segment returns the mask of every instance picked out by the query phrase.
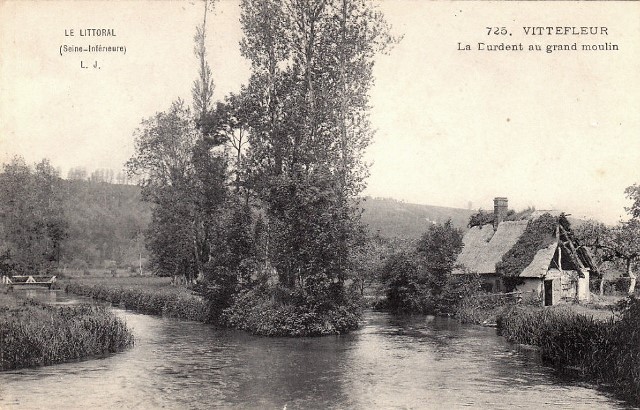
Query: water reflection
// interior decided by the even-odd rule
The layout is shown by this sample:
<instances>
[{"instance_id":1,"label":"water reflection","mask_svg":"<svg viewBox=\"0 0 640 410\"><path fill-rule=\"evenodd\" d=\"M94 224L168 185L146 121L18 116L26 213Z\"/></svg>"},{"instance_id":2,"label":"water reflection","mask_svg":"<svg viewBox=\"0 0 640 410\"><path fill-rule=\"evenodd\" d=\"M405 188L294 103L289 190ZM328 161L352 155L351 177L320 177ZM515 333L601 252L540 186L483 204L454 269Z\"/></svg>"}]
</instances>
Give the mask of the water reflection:
<instances>
[{"instance_id":1,"label":"water reflection","mask_svg":"<svg viewBox=\"0 0 640 410\"><path fill-rule=\"evenodd\" d=\"M557 376L541 364L535 350L518 348L497 337L494 329L462 325L445 318L400 318L380 313L368 312L363 328L351 334L337 337L289 339L254 337L241 332L215 329L203 324L140 315L116 309L136 334L136 346L131 350L102 359L4 373L0 374L0 408L177 408L289 408L492 408L623 408L622 404L589 387ZM58 293L52 303L73 303L62 293Z\"/></svg>"}]
</instances>

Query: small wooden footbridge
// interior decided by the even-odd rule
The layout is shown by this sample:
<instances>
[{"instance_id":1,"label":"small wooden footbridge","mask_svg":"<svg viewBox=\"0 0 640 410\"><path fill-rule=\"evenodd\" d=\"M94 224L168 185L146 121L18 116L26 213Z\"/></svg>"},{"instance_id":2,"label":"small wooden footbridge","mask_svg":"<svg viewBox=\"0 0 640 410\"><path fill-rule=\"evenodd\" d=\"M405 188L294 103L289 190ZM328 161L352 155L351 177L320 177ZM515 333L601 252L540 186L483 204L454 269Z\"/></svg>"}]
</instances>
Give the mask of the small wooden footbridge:
<instances>
[{"instance_id":1,"label":"small wooden footbridge","mask_svg":"<svg viewBox=\"0 0 640 410\"><path fill-rule=\"evenodd\" d=\"M56 282L56 276L46 275L16 275L12 276L2 276L1 280L1 284L12 288L16 287L29 286L45 286L50 289Z\"/></svg>"}]
</instances>

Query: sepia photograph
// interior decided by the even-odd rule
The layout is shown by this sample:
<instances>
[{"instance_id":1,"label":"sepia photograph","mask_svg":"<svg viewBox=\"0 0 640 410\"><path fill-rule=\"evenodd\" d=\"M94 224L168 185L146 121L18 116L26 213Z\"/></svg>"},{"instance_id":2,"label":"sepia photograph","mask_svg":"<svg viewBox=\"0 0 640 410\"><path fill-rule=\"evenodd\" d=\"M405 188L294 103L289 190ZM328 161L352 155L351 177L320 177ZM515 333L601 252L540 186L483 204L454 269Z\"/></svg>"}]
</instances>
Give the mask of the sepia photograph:
<instances>
[{"instance_id":1,"label":"sepia photograph","mask_svg":"<svg viewBox=\"0 0 640 410\"><path fill-rule=\"evenodd\" d=\"M640 201L640 1L275 0L0 0L0 409L624 409L640 408Z\"/></svg>"}]
</instances>

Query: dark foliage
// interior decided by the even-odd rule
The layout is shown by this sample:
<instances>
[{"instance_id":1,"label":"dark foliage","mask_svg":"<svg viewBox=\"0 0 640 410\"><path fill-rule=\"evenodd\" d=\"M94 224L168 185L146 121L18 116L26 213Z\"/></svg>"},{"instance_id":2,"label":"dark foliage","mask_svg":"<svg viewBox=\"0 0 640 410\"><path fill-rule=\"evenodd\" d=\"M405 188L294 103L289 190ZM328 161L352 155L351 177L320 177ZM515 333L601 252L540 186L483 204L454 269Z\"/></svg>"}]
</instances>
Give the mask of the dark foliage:
<instances>
[{"instance_id":1,"label":"dark foliage","mask_svg":"<svg viewBox=\"0 0 640 410\"><path fill-rule=\"evenodd\" d=\"M428 283L432 294L437 298L449 281L452 270L457 256L463 248L462 231L453 227L451 221L449 220L442 224L435 224L430 226L426 233L422 236L417 245L417 253L423 260L429 279Z\"/></svg>"},{"instance_id":2,"label":"dark foliage","mask_svg":"<svg viewBox=\"0 0 640 410\"><path fill-rule=\"evenodd\" d=\"M394 254L387 258L382 268L381 278L386 288L386 301L380 306L396 312L407 313L450 313L454 311L462 293L466 292L467 284L463 284L461 279L453 278L451 274L455 260L463 245L461 231L452 227L451 221L438 225L432 225L419 241L415 250L405 250Z\"/></svg>"},{"instance_id":3,"label":"dark foliage","mask_svg":"<svg viewBox=\"0 0 640 410\"><path fill-rule=\"evenodd\" d=\"M386 299L383 304L377 307L400 313L425 313L432 312L435 308L428 285L428 278L424 271L420 260L414 252L402 252L390 256L386 261L381 272L381 279L386 287Z\"/></svg>"},{"instance_id":4,"label":"dark foliage","mask_svg":"<svg viewBox=\"0 0 640 410\"><path fill-rule=\"evenodd\" d=\"M44 160L32 167L28 166L21 157L16 157L9 163L4 165L0 178L0 250L3 255L3 269L8 273L30 274L54 271L63 257L63 243L68 233L68 222L65 216L61 192L62 181L48 160Z\"/></svg>"},{"instance_id":5,"label":"dark foliage","mask_svg":"<svg viewBox=\"0 0 640 410\"><path fill-rule=\"evenodd\" d=\"M471 228L475 226L482 226L488 224L494 224L495 216L493 212L486 212L480 208L475 214L471 215L468 222L467 227ZM504 221L515 221L524 219L530 216L534 209L530 207L520 212L516 212L513 210L508 210L504 218Z\"/></svg>"},{"instance_id":6,"label":"dark foliage","mask_svg":"<svg viewBox=\"0 0 640 410\"><path fill-rule=\"evenodd\" d=\"M537 252L553 243L558 219L548 214L543 214L542 216L529 222L525 230L516 243L503 257L501 261L496 264L496 272L504 277L517 277L526 267L530 265Z\"/></svg>"},{"instance_id":7,"label":"dark foliage","mask_svg":"<svg viewBox=\"0 0 640 410\"><path fill-rule=\"evenodd\" d=\"M307 295L299 291L293 291L285 287L275 286L273 287L257 287L245 290L236 295L234 304L224 312L225 320L229 326L249 331L254 334L266 336L287 336L291 337L318 336L337 334L342 334L358 328L360 319L361 307L357 295L347 298L341 298L340 304L325 300L321 303L316 303L309 301Z\"/></svg>"},{"instance_id":8,"label":"dark foliage","mask_svg":"<svg viewBox=\"0 0 640 410\"><path fill-rule=\"evenodd\" d=\"M494 220L495 220L495 216L493 212L486 212L481 209L476 213L469 217L469 221L467 225L470 228L477 226L483 226L487 224L493 224Z\"/></svg>"},{"instance_id":9,"label":"dark foliage","mask_svg":"<svg viewBox=\"0 0 640 410\"><path fill-rule=\"evenodd\" d=\"M632 205L629 207L625 207L626 211L630 214L632 218L640 219L640 184L633 184L625 189L625 194L628 199L632 200Z\"/></svg>"}]
</instances>

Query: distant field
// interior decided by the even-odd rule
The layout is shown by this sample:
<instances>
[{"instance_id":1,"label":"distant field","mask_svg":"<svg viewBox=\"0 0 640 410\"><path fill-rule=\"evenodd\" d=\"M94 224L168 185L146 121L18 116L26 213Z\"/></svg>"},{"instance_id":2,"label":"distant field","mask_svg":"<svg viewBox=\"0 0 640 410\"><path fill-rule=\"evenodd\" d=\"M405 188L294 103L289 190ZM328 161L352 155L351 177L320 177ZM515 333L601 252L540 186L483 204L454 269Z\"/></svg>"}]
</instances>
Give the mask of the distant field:
<instances>
[{"instance_id":1,"label":"distant field","mask_svg":"<svg viewBox=\"0 0 640 410\"><path fill-rule=\"evenodd\" d=\"M153 277L149 271L143 271L144 275L140 276L137 271L132 273L129 269L118 268L113 270L101 268L89 268L82 270L72 269L66 268L62 273L61 271L59 277L66 278L100 278L104 279L109 278L123 278L136 277L140 278Z\"/></svg>"}]
</instances>

